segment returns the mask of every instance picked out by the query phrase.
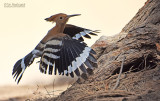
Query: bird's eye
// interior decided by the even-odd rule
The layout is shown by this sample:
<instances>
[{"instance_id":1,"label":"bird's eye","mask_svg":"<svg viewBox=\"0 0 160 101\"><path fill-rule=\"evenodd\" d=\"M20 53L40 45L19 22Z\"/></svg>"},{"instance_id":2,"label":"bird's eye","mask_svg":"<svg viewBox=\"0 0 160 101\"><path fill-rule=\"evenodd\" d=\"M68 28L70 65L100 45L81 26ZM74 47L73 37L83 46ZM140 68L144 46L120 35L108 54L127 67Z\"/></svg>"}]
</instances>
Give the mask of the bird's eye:
<instances>
[{"instance_id":1,"label":"bird's eye","mask_svg":"<svg viewBox=\"0 0 160 101\"><path fill-rule=\"evenodd\" d=\"M60 20L64 19L62 18L64 17L60 17Z\"/></svg>"}]
</instances>

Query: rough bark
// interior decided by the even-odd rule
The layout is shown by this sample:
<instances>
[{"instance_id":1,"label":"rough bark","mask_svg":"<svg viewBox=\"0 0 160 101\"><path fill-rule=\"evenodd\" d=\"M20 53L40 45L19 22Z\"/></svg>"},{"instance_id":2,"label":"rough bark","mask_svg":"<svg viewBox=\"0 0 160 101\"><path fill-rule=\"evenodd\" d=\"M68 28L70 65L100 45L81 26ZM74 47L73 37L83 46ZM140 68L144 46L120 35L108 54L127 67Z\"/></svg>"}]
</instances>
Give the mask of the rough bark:
<instances>
[{"instance_id":1,"label":"rough bark","mask_svg":"<svg viewBox=\"0 0 160 101\"><path fill-rule=\"evenodd\" d=\"M94 75L89 76L88 80L84 81L81 81L81 84L75 83L68 89L61 94L61 95L56 98L48 98L48 101L53 101L51 100L60 101L115 101L119 100L126 101L156 101L160 100L160 43L160 0L148 0L142 8L138 12L133 18L122 30L119 34L112 37L107 37L103 36L92 46L97 52L96 58L98 59L98 67L94 71ZM120 69L123 58L125 58L123 66L123 69L118 86L113 91L113 89L116 84Z\"/></svg>"}]
</instances>

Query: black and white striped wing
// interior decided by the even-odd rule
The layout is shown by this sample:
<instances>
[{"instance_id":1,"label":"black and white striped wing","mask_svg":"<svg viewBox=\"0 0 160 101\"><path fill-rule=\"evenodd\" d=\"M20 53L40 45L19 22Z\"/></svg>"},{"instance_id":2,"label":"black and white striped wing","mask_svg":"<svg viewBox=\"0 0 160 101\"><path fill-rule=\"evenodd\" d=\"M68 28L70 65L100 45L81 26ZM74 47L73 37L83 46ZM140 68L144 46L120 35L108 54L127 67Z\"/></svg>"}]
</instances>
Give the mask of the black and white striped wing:
<instances>
[{"instance_id":1,"label":"black and white striped wing","mask_svg":"<svg viewBox=\"0 0 160 101\"><path fill-rule=\"evenodd\" d=\"M87 29L73 25L69 24L66 24L66 26L64 30L64 33L67 34L74 39L75 39L79 40L84 41L83 37L91 39L89 38L92 38L88 35L98 35L95 33L98 33L98 30L93 31L89 29Z\"/></svg>"},{"instance_id":2,"label":"black and white striped wing","mask_svg":"<svg viewBox=\"0 0 160 101\"><path fill-rule=\"evenodd\" d=\"M78 76L80 76L80 71L81 70L83 72L87 72L86 69L86 68L90 68L93 69L92 63L97 63L96 59L91 55L96 53L90 48L86 46L86 44L78 40L73 39L69 38L65 38L63 39L53 39L47 42L42 55L40 62L40 70L41 72L46 74L46 73L50 74L54 73L56 76L58 70L59 75L62 74L62 75L66 75L70 74L71 77L74 77L74 73ZM80 69L79 71L79 67Z\"/></svg>"}]
</instances>

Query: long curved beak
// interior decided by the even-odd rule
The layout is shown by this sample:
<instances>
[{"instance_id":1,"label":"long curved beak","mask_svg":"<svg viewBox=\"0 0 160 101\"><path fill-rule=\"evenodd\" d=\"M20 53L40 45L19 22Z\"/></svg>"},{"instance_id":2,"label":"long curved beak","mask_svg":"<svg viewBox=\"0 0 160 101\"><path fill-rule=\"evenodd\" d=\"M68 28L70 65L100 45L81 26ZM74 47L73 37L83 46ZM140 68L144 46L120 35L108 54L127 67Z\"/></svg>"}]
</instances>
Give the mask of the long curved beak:
<instances>
[{"instance_id":1,"label":"long curved beak","mask_svg":"<svg viewBox=\"0 0 160 101\"><path fill-rule=\"evenodd\" d=\"M75 14L71 15L68 15L68 18L76 16L80 16L82 14Z\"/></svg>"}]
</instances>

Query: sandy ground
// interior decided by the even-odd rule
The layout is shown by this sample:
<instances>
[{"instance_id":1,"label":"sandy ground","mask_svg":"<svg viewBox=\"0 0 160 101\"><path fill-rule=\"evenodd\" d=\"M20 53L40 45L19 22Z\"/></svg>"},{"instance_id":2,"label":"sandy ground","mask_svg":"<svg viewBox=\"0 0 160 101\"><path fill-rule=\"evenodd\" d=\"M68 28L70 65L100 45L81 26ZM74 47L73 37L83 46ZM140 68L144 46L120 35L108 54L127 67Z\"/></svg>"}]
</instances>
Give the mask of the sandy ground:
<instances>
[{"instance_id":1,"label":"sandy ground","mask_svg":"<svg viewBox=\"0 0 160 101\"><path fill-rule=\"evenodd\" d=\"M20 82L17 86L15 81L14 83L14 80L11 75L8 75L7 79L3 79L4 75L3 76L0 72L0 80L4 82L0 82L0 101L25 101L27 99L33 99L43 97L54 97L56 96L63 91L67 89L72 83L76 81L76 78L72 78L68 76L55 75L49 76L51 75L46 75L38 72L28 73L27 74L27 70L21 82ZM6 73L8 72L3 72Z\"/></svg>"},{"instance_id":2,"label":"sandy ground","mask_svg":"<svg viewBox=\"0 0 160 101\"><path fill-rule=\"evenodd\" d=\"M0 101L24 101L28 99L28 101L36 98L50 97L54 97L61 93L62 91L66 90L68 86L54 87L54 85L32 85L34 86L28 85L30 86L0 86Z\"/></svg>"}]
</instances>

